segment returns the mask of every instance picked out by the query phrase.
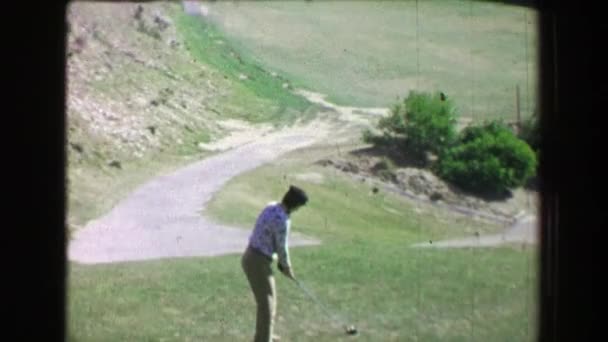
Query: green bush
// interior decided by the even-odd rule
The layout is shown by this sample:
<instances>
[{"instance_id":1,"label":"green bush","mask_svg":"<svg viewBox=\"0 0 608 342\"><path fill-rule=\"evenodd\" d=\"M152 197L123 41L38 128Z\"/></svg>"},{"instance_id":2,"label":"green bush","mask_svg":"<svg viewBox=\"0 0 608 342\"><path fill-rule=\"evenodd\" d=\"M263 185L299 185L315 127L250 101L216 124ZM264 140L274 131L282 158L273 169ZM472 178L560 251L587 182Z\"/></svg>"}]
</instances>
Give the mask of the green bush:
<instances>
[{"instance_id":1,"label":"green bush","mask_svg":"<svg viewBox=\"0 0 608 342\"><path fill-rule=\"evenodd\" d=\"M363 132L363 141L377 145L391 145L403 149L405 153L410 153L420 158L427 152L439 154L454 143L457 138L455 113L453 104L441 93L432 94L428 93L411 92L409 96L404 100L395 104L391 109L389 116L380 119L377 128L382 134L374 135L369 129Z\"/></svg>"},{"instance_id":2,"label":"green bush","mask_svg":"<svg viewBox=\"0 0 608 342\"><path fill-rule=\"evenodd\" d=\"M521 140L506 126L496 121L482 126L476 126L465 129L461 134L459 144L445 151L440 157L436 168L439 176L459 186L464 189L478 193L493 194L502 194L511 189L521 186L535 173L537 161L535 154L527 143Z\"/></svg>"},{"instance_id":3,"label":"green bush","mask_svg":"<svg viewBox=\"0 0 608 342\"><path fill-rule=\"evenodd\" d=\"M405 134L407 141L408 148L413 152L420 155L429 152L436 154L440 154L455 143L457 137L456 128L455 110L451 100L447 99L442 93L437 93L432 95L428 93L411 92L405 102L406 115Z\"/></svg>"}]
</instances>

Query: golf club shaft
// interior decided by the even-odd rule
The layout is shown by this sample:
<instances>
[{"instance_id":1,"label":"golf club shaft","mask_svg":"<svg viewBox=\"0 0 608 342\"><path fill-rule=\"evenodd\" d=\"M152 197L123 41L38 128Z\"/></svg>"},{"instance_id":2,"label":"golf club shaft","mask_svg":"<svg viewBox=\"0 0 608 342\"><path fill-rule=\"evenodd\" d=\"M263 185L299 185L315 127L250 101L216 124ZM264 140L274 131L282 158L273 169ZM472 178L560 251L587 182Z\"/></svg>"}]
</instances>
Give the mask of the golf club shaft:
<instances>
[{"instance_id":1,"label":"golf club shaft","mask_svg":"<svg viewBox=\"0 0 608 342\"><path fill-rule=\"evenodd\" d=\"M339 323L344 327L348 326L347 325L343 319L338 319L338 316L332 314L312 293L311 291L298 280L294 278L295 279L293 279L297 286L316 304L320 307L329 318Z\"/></svg>"}]
</instances>

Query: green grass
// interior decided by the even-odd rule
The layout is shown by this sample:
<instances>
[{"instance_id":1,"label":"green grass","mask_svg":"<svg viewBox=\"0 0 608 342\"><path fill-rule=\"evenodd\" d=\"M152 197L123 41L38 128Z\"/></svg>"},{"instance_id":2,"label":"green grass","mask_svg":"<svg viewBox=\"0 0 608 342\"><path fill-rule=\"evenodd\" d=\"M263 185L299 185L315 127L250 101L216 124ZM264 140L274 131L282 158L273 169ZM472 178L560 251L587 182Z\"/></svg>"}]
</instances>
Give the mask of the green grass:
<instances>
[{"instance_id":1,"label":"green grass","mask_svg":"<svg viewBox=\"0 0 608 342\"><path fill-rule=\"evenodd\" d=\"M280 124L293 122L297 119L304 116L310 117L314 112L310 110L312 105L305 99L283 88L284 79L272 76L271 72L266 70L235 46L213 25L197 17L190 16L180 12L174 12L174 16L178 30L183 36L189 50L193 57L203 64L211 66L221 73L228 79L233 80L235 91L229 101L231 105L248 110L245 118L252 122L271 122ZM248 79L242 80L238 77L245 75Z\"/></svg>"},{"instance_id":2,"label":"green grass","mask_svg":"<svg viewBox=\"0 0 608 342\"><path fill-rule=\"evenodd\" d=\"M408 340L432 341L533 341L533 328L528 329L528 318L534 315L534 300L525 301L535 277L526 282L525 273L531 252L524 253L506 248L482 252L466 250L448 251L417 251L401 248L396 245L371 243L346 244L293 250L292 256L298 275L333 310L349 317L361 332L360 339L367 341ZM72 341L104 341L111 340L134 341L245 341L250 337L254 323L254 303L239 264L238 255L218 258L172 260L105 266L71 266L69 318ZM289 341L340 341L342 333L328 321L319 310L285 279L278 277L279 300L277 332Z\"/></svg>"},{"instance_id":3,"label":"green grass","mask_svg":"<svg viewBox=\"0 0 608 342\"><path fill-rule=\"evenodd\" d=\"M305 150L292 153L280 162L262 167L231 181L212 201L209 212L225 222L249 227L265 201L279 198L288 183L299 184L308 191L311 199L309 205L293 214L292 230L321 238L324 243L320 246L290 249L296 274L331 309L347 317L360 331L359 341L521 341L534 339L535 289L535 249L522 250L516 246L486 249L433 250L409 248L410 243L470 234L474 231L492 232L499 228L424 207L416 208L409 202L387 193L371 194L369 186L312 165L307 158L316 153ZM70 265L69 322L72 341L128 340L133 341L245 341L250 339L254 325L254 301L240 267L239 254L220 257L180 259L95 266ZM290 282L279 275L277 333L290 341L347 341L351 339L332 323ZM294 180L299 172L318 172L324 175L324 185Z\"/></svg>"},{"instance_id":4,"label":"green grass","mask_svg":"<svg viewBox=\"0 0 608 342\"><path fill-rule=\"evenodd\" d=\"M418 12L414 1L375 1L255 2L218 2L209 4L210 14L214 15L224 34L250 54L257 57L256 62L293 80L293 84L328 94L330 99L344 105L373 106L390 106L398 97L405 97L410 90L441 90L454 99L461 115L480 119L501 117L515 120L515 86L520 85L522 116L530 115L535 106L536 73L536 14L532 10L489 2L444 0L418 2Z\"/></svg>"},{"instance_id":5,"label":"green grass","mask_svg":"<svg viewBox=\"0 0 608 342\"><path fill-rule=\"evenodd\" d=\"M290 250L296 273L328 306L348 316L360 331L359 341L521 341L534 339L535 317L536 250L510 246L492 249L429 250L408 248L411 243L495 231L499 228L409 202L387 193L372 194L369 186L312 164L320 151L304 149L235 179L213 199L208 213L222 221L249 228L264 203L279 198L291 182L302 186L312 195L309 205L293 215L293 230L322 239L323 245ZM416 68L414 2L313 2L280 2L212 4L214 9L230 10L232 26L221 29L176 13L174 22L197 60L218 70L227 79L212 81L231 85L224 97L209 104L228 117L283 123L313 112L307 103L282 88L283 79L273 77L266 71L276 70L294 84L330 94L331 99L345 104L386 106L419 81L422 88L440 88L459 103L462 115L469 115L471 99L474 103L472 116L504 116L512 112L514 84L525 82L521 45L523 11L494 4L473 4L474 21L468 21L468 3L453 1L431 2L419 2L420 38L420 76ZM191 258L91 266L70 263L68 299L70 341L249 341L254 327L254 302L236 255L209 258ZM122 171L100 167L107 156L98 156L80 175L77 168L71 168L77 188L79 211L84 221L106 210L135 185L169 167L170 159L155 159L159 164L125 165ZM277 277L279 296L277 332L289 341L350 341L338 328L330 324L320 311L283 277ZM172 167L178 167L178 156L192 154L194 142L213 138L203 128L185 137L183 150L176 148ZM307 171L323 174L323 185L298 180L296 175ZM95 85L110 93L118 88L102 83ZM164 80L155 74L143 75L152 83ZM185 63L183 73L196 76ZM247 81L238 80L240 73L250 76ZM229 53L241 54L242 64ZM477 63L471 75L470 59ZM116 82L130 82L128 76Z\"/></svg>"},{"instance_id":6,"label":"green grass","mask_svg":"<svg viewBox=\"0 0 608 342\"><path fill-rule=\"evenodd\" d=\"M151 158L123 162L120 169L108 166L105 158L91 157L89 161L80 165L75 165L68 168L69 189L68 206L70 230L72 231L81 227L91 220L99 217L108 212L121 200L125 198L140 185L153 178L166 174L206 156L211 153L204 154L199 151L199 155L178 149L174 154L167 154ZM191 147L183 147L184 150Z\"/></svg>"}]
</instances>

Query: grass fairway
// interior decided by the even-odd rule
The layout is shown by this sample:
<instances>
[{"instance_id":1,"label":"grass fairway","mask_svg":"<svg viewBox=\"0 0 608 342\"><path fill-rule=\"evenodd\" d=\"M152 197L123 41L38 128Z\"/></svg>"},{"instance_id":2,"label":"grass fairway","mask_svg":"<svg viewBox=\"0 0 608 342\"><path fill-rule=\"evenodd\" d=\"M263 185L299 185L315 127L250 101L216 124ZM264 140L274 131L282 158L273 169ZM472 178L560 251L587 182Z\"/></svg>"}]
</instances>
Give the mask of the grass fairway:
<instances>
[{"instance_id":1,"label":"grass fairway","mask_svg":"<svg viewBox=\"0 0 608 342\"><path fill-rule=\"evenodd\" d=\"M274 76L255 62L251 60L250 56L242 54L240 50L219 31L214 26L199 18L188 15L175 9L173 14L178 29L185 39L187 47L193 57L203 64L211 66L223 74L225 78L234 80L233 85L234 89L228 101L224 101L220 104L225 115L234 115L246 118L249 122L272 122L276 124L292 123L299 118L310 118L314 113L313 106L303 98L293 94L287 89L283 88L284 80Z\"/></svg>"},{"instance_id":2,"label":"grass fairway","mask_svg":"<svg viewBox=\"0 0 608 342\"><path fill-rule=\"evenodd\" d=\"M319 151L305 150L293 153L279 162L262 167L233 180L212 202L208 212L227 222L249 227L264 202L278 198L289 183L299 184L309 192L311 200L308 206L293 215L293 230L318 237L324 244L315 247L293 248L291 252L296 274L332 309L347 316L359 329L358 341L532 341L534 337L534 320L536 271L534 267L535 253L515 246L491 249L434 250L408 248L409 243L467 234L477 231L493 232L499 227L478 223L423 207L417 208L409 202L381 192L372 196L369 186L312 165L310 157ZM224 257L183 259L94 266L70 265L71 276L69 304L71 341L249 341L254 327L254 302L241 269L238 254ZM354 339L347 336L284 277L277 277L279 307L277 332L286 341L348 341ZM301 172L321 174L322 184L296 180Z\"/></svg>"},{"instance_id":3,"label":"grass fairway","mask_svg":"<svg viewBox=\"0 0 608 342\"><path fill-rule=\"evenodd\" d=\"M403 97L412 89L439 90L454 98L462 115L476 119L499 118L515 119L515 86L520 86L522 116L530 115L535 106L537 55L536 13L532 10L491 2L444 0L418 1L418 9L415 1L340 1L218 2L207 4L222 30L233 42L238 43L268 69L276 71L291 78L296 85L329 94L331 100L343 105L370 106L390 106L398 96Z\"/></svg>"}]
</instances>

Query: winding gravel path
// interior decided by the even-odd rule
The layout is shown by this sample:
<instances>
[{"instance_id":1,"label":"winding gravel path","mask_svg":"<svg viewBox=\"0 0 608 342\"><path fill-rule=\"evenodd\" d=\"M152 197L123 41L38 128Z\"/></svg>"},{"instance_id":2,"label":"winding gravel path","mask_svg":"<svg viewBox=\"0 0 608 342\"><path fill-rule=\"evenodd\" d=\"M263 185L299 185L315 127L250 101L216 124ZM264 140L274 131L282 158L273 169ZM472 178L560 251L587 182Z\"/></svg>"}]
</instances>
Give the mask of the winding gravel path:
<instances>
[{"instance_id":1,"label":"winding gravel path","mask_svg":"<svg viewBox=\"0 0 608 342\"><path fill-rule=\"evenodd\" d=\"M71 261L89 264L132 261L181 257L210 256L242 252L246 245L250 229L225 226L199 214L216 192L231 178L271 161L285 153L311 144L323 138L329 130L329 126L317 122L304 126L300 126L269 134L262 137L252 137L252 141L239 147L192 164L171 174L159 177L142 186L117 205L106 215L89 223L75 234L69 244L68 257ZM316 245L321 241L292 232L289 246Z\"/></svg>"},{"instance_id":2,"label":"winding gravel path","mask_svg":"<svg viewBox=\"0 0 608 342\"><path fill-rule=\"evenodd\" d=\"M74 235L68 246L68 260L75 262L89 264L136 261L167 258L211 256L242 252L246 246L251 227L232 227L220 224L200 214L202 210L216 192L231 178L269 162L288 152L320 142L333 132L334 138L338 129L344 130L348 125L367 121L371 117L386 114L387 108L362 108L337 106L326 101L323 95L311 92L299 91L301 95L335 113L342 123L337 127L323 121L315 121L306 125L297 125L277 132L265 133L260 136L259 131L244 139L241 135L236 140L242 145L195 163L171 174L159 177L143 185L118 204L107 214L89 223ZM535 218L527 215L503 233L489 236L469 237L447 241L418 243L413 247L473 247L494 246L510 242L535 243ZM289 246L319 245L319 240L292 232Z\"/></svg>"}]
</instances>

